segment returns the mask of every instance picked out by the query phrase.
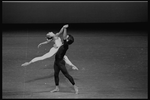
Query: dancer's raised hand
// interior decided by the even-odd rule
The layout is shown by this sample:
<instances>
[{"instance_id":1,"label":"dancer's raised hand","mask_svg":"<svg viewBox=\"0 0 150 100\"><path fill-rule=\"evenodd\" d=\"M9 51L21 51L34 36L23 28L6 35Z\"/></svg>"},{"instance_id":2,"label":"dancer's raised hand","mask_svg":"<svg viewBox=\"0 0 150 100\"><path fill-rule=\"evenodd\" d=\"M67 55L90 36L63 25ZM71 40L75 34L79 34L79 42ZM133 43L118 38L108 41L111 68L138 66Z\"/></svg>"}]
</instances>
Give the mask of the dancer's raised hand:
<instances>
[{"instance_id":1,"label":"dancer's raised hand","mask_svg":"<svg viewBox=\"0 0 150 100\"><path fill-rule=\"evenodd\" d=\"M70 26L67 24L62 27L64 28L68 28Z\"/></svg>"}]
</instances>

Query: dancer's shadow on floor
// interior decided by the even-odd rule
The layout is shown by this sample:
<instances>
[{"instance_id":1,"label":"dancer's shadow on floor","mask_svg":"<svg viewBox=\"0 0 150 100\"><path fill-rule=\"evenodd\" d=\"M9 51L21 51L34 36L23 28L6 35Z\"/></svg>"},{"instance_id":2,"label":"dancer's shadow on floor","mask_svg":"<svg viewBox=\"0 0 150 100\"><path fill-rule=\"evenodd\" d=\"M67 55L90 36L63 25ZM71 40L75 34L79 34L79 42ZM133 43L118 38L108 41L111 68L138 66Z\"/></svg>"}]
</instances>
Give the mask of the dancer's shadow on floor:
<instances>
[{"instance_id":1,"label":"dancer's shadow on floor","mask_svg":"<svg viewBox=\"0 0 150 100\"><path fill-rule=\"evenodd\" d=\"M35 78L24 82L27 83L41 80L54 78L54 72L49 75L41 77ZM60 82L66 82L66 78L62 73L60 70L59 79L60 77ZM66 69L68 70L68 72L74 71L74 70L70 68ZM74 77L74 80L79 80L79 79ZM48 67L47 66L47 68L48 68ZM45 69L45 68L44 67L44 69Z\"/></svg>"},{"instance_id":2,"label":"dancer's shadow on floor","mask_svg":"<svg viewBox=\"0 0 150 100\"><path fill-rule=\"evenodd\" d=\"M50 78L53 78L54 76L52 72L50 75L45 76L36 78L29 80L25 81L25 83L34 82L35 81L42 80Z\"/></svg>"}]
</instances>

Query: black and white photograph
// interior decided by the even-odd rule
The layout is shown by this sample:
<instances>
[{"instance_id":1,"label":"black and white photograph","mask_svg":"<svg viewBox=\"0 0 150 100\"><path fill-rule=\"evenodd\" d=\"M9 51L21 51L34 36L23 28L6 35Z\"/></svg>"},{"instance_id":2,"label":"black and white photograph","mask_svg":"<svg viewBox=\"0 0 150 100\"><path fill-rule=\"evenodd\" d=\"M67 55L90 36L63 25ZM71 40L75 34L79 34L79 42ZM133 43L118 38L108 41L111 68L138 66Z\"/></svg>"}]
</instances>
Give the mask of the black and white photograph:
<instances>
[{"instance_id":1,"label":"black and white photograph","mask_svg":"<svg viewBox=\"0 0 150 100\"><path fill-rule=\"evenodd\" d=\"M148 99L148 1L2 1L2 99Z\"/></svg>"}]
</instances>

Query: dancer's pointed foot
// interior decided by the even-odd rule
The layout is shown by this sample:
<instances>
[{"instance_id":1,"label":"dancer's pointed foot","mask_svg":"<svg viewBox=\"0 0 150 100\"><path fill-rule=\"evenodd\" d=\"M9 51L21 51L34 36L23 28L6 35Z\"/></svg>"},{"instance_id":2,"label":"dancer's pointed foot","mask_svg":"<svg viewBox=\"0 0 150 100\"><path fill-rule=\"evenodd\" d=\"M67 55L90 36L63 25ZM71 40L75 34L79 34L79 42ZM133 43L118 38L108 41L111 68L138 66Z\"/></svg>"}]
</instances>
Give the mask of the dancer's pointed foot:
<instances>
[{"instance_id":1,"label":"dancer's pointed foot","mask_svg":"<svg viewBox=\"0 0 150 100\"><path fill-rule=\"evenodd\" d=\"M55 89L51 91L51 93L56 92L60 91L59 90L59 88L57 86Z\"/></svg>"},{"instance_id":2,"label":"dancer's pointed foot","mask_svg":"<svg viewBox=\"0 0 150 100\"><path fill-rule=\"evenodd\" d=\"M74 85L75 93L76 94L78 94L78 87Z\"/></svg>"},{"instance_id":3,"label":"dancer's pointed foot","mask_svg":"<svg viewBox=\"0 0 150 100\"><path fill-rule=\"evenodd\" d=\"M21 65L22 66L26 66L30 64L30 62L26 62Z\"/></svg>"},{"instance_id":4,"label":"dancer's pointed foot","mask_svg":"<svg viewBox=\"0 0 150 100\"><path fill-rule=\"evenodd\" d=\"M78 70L78 68L76 66L72 66L73 71L74 70Z\"/></svg>"}]
</instances>

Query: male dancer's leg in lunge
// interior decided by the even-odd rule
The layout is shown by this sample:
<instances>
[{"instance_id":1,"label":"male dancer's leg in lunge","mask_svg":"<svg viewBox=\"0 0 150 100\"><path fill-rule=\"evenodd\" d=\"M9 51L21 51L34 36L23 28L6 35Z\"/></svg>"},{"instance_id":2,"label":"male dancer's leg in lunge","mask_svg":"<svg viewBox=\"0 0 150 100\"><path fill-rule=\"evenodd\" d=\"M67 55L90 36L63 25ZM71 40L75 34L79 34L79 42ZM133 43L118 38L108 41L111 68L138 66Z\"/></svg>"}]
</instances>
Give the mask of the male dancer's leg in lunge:
<instances>
[{"instance_id":1,"label":"male dancer's leg in lunge","mask_svg":"<svg viewBox=\"0 0 150 100\"><path fill-rule=\"evenodd\" d=\"M63 73L65 77L69 80L74 87L76 94L78 94L78 88L75 84L75 82L73 78L68 72L65 66L65 63L63 63L60 67L61 72Z\"/></svg>"},{"instance_id":2,"label":"male dancer's leg in lunge","mask_svg":"<svg viewBox=\"0 0 150 100\"><path fill-rule=\"evenodd\" d=\"M55 89L50 92L58 92L59 90L59 86L58 88L59 82L59 75L60 69L56 64L55 62L54 65L54 79L56 87Z\"/></svg>"},{"instance_id":3,"label":"male dancer's leg in lunge","mask_svg":"<svg viewBox=\"0 0 150 100\"><path fill-rule=\"evenodd\" d=\"M71 45L74 41L74 39L72 35L68 35L66 31L68 30L64 29L63 36L63 45L61 45L61 46L57 52L55 56L55 64L59 67L63 74L67 77L74 87L76 94L78 94L78 88L75 84L75 83L73 79L68 73L65 66L65 63L64 59L65 61L64 57L69 47L69 45ZM53 89L55 90L53 91L58 90L58 85L56 85L56 89ZM67 28L69 26L67 25L65 26L63 26Z\"/></svg>"},{"instance_id":4,"label":"male dancer's leg in lunge","mask_svg":"<svg viewBox=\"0 0 150 100\"><path fill-rule=\"evenodd\" d=\"M78 94L78 87L76 86L75 85L74 79L72 77L68 72L65 66L65 61L61 61L61 63L58 62L54 63L54 77L56 88L50 92L58 92L59 90L59 72L61 71L64 75L71 83L74 87L76 94Z\"/></svg>"}]
</instances>

